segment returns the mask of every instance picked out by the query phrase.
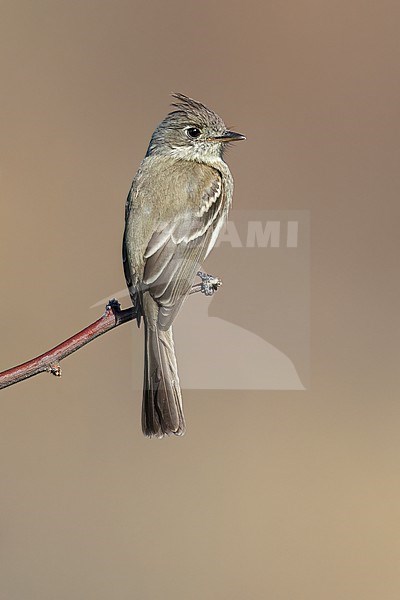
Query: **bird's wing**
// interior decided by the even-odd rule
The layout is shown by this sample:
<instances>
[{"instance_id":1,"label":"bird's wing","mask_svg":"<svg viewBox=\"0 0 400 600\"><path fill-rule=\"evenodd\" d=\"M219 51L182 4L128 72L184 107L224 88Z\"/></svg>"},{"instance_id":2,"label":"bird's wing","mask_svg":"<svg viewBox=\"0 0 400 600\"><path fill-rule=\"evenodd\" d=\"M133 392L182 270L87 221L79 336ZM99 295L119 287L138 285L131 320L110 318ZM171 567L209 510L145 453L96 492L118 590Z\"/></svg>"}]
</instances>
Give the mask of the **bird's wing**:
<instances>
[{"instance_id":1,"label":"bird's wing","mask_svg":"<svg viewBox=\"0 0 400 600\"><path fill-rule=\"evenodd\" d=\"M220 173L212 168L202 172L200 186L192 181L188 193L186 188L185 193L189 195L184 204L185 208L171 221L162 223L157 229L152 236L145 253L145 266L143 278L144 289L148 290L159 306L158 324L161 329L168 329L172 323L185 298L188 294L202 262L215 242L216 237L225 217L223 184Z\"/></svg>"}]
</instances>

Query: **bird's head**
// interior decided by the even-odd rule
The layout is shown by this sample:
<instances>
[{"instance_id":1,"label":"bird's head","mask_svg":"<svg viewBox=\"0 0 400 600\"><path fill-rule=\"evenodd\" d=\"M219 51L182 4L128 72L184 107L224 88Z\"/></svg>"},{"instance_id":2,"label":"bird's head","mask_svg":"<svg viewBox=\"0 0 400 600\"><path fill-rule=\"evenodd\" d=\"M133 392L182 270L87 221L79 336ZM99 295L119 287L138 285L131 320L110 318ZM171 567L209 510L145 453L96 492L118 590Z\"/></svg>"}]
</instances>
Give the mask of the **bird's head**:
<instances>
[{"instance_id":1,"label":"bird's head","mask_svg":"<svg viewBox=\"0 0 400 600\"><path fill-rule=\"evenodd\" d=\"M245 139L244 135L228 130L221 118L214 112L201 103L181 94L176 93L172 96L178 101L172 104L174 108L159 125L154 132L149 145L147 156L158 154L166 155L180 159L207 163L211 163L222 156L225 148L231 142Z\"/></svg>"}]
</instances>

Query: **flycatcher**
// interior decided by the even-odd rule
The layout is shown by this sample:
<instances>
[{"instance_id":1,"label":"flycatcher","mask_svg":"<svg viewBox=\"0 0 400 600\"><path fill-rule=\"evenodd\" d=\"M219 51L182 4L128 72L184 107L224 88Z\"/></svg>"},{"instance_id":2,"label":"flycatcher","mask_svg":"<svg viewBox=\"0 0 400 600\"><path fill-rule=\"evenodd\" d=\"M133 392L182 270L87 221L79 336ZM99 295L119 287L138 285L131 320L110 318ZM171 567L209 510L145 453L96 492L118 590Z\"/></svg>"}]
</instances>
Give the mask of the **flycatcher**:
<instances>
[{"instance_id":1,"label":"flycatcher","mask_svg":"<svg viewBox=\"0 0 400 600\"><path fill-rule=\"evenodd\" d=\"M246 138L242 135L228 130L220 117L201 103L181 94L174 94L174 108L159 125L153 133L146 155L135 176L126 203L123 248L124 271L132 301L137 311L139 324L143 316L145 332L144 382L142 412L142 429L146 436L182 435L185 431L185 422L171 325L190 290L200 266L211 250L226 219L232 201L233 181L229 168L223 158L224 150L228 143Z\"/></svg>"}]
</instances>

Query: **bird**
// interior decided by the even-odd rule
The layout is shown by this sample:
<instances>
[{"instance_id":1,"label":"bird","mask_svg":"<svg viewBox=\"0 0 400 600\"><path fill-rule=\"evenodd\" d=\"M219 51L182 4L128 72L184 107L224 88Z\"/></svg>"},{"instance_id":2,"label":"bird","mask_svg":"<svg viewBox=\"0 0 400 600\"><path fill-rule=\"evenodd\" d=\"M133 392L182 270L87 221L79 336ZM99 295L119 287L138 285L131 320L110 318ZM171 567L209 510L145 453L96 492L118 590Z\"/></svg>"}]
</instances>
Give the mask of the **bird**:
<instances>
[{"instance_id":1,"label":"bird","mask_svg":"<svg viewBox=\"0 0 400 600\"><path fill-rule=\"evenodd\" d=\"M186 429L172 328L172 324L189 293L200 267L214 245L231 207L233 192L233 178L224 157L225 148L232 142L246 139L244 135L229 130L217 114L200 102L180 93L173 93L172 109L154 131L144 158L133 180L125 206L125 227L123 239L123 264L126 281L139 325L143 318L145 334L144 374L142 408L142 429L145 436L160 438L171 435L183 436Z\"/></svg>"}]
</instances>

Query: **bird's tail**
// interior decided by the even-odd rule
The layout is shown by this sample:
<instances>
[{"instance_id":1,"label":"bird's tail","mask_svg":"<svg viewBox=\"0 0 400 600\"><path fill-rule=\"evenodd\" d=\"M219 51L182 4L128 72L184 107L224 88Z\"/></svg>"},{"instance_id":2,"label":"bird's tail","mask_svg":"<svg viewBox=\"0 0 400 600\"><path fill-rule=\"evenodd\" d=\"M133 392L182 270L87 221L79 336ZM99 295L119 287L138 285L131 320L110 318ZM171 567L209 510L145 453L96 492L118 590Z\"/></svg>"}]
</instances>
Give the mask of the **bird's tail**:
<instances>
[{"instance_id":1,"label":"bird's tail","mask_svg":"<svg viewBox=\"0 0 400 600\"><path fill-rule=\"evenodd\" d=\"M182 407L182 401L171 326L168 330L161 330L157 325L149 326L145 321L145 347L143 399L142 408L142 425L143 433L149 437L161 437L172 434L183 435L185 431L185 422Z\"/></svg>"}]
</instances>

